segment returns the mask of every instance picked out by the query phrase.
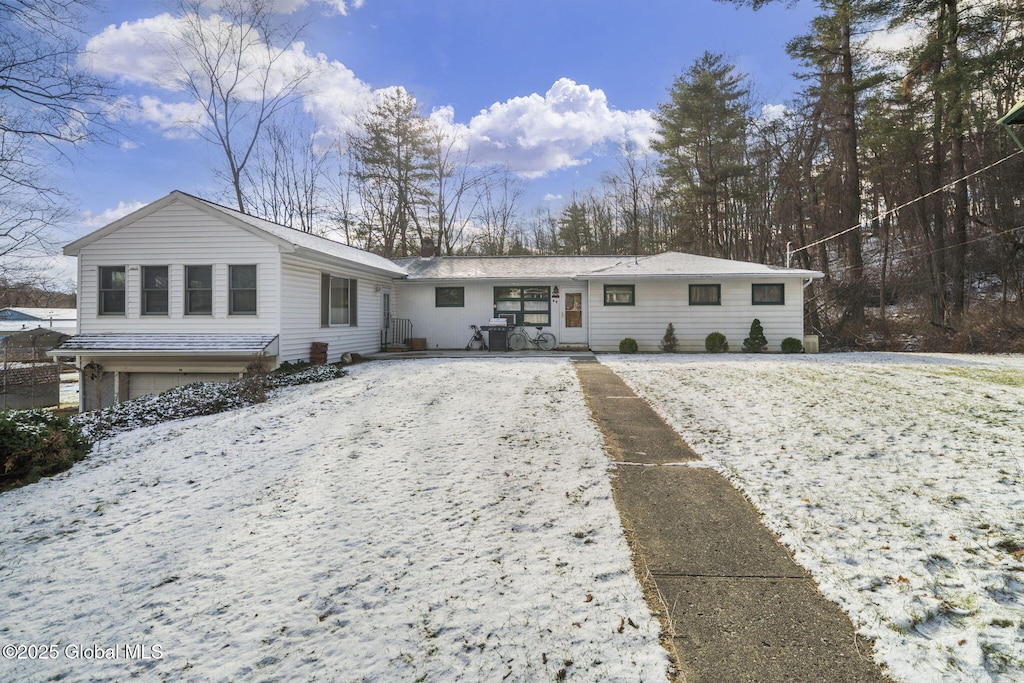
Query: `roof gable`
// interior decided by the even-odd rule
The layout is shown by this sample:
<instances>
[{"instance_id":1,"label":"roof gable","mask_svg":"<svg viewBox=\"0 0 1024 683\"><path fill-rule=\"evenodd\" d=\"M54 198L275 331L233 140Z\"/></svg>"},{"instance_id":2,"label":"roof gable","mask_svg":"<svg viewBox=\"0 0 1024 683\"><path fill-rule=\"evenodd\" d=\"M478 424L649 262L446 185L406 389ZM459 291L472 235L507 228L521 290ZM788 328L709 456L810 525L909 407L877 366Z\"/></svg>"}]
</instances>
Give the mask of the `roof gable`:
<instances>
[{"instance_id":1,"label":"roof gable","mask_svg":"<svg viewBox=\"0 0 1024 683\"><path fill-rule=\"evenodd\" d=\"M312 255L344 260L352 264L400 277L405 275L405 271L393 262L374 254L322 237L291 228L240 212L176 190L166 196L65 246L64 253L70 256L77 256L83 248L176 202L181 202L277 245L285 251L302 252Z\"/></svg>"}]
</instances>

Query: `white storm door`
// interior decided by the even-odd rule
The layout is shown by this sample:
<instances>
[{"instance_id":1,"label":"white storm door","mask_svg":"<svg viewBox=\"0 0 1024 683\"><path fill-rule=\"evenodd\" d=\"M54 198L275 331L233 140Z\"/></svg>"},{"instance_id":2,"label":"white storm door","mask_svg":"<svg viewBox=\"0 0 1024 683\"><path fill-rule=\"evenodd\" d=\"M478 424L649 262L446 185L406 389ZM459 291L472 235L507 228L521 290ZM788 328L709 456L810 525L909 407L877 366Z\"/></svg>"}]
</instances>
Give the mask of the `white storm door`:
<instances>
[{"instance_id":1,"label":"white storm door","mask_svg":"<svg viewBox=\"0 0 1024 683\"><path fill-rule=\"evenodd\" d=\"M587 344L587 332L584 305L584 295L582 289L565 289L562 293L562 308L561 333L558 343L573 344Z\"/></svg>"}]
</instances>

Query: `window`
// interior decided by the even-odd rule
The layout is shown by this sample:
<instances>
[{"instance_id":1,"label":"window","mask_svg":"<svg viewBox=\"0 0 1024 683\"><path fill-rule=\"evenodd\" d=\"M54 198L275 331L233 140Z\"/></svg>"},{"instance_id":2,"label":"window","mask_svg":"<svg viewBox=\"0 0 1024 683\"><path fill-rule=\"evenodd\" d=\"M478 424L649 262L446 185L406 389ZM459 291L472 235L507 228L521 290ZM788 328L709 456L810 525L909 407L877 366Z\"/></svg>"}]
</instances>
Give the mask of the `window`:
<instances>
[{"instance_id":1,"label":"window","mask_svg":"<svg viewBox=\"0 0 1024 683\"><path fill-rule=\"evenodd\" d=\"M168 315L169 310L168 297L168 266L142 266L142 315Z\"/></svg>"},{"instance_id":2,"label":"window","mask_svg":"<svg viewBox=\"0 0 1024 683\"><path fill-rule=\"evenodd\" d=\"M604 285L604 305L609 306L635 306L635 285Z\"/></svg>"},{"instance_id":3,"label":"window","mask_svg":"<svg viewBox=\"0 0 1024 683\"><path fill-rule=\"evenodd\" d=\"M257 315L257 265L230 265L229 270L229 315Z\"/></svg>"},{"instance_id":4,"label":"window","mask_svg":"<svg viewBox=\"0 0 1024 683\"><path fill-rule=\"evenodd\" d=\"M357 326L357 281L353 279L335 277L328 274L321 274L321 326L326 327L338 325Z\"/></svg>"},{"instance_id":5,"label":"window","mask_svg":"<svg viewBox=\"0 0 1024 683\"><path fill-rule=\"evenodd\" d=\"M435 287L435 307L465 307L465 302L464 287Z\"/></svg>"},{"instance_id":6,"label":"window","mask_svg":"<svg viewBox=\"0 0 1024 683\"><path fill-rule=\"evenodd\" d=\"M185 273L186 286L185 291L185 315L212 315L213 287L212 266L185 266Z\"/></svg>"},{"instance_id":7,"label":"window","mask_svg":"<svg viewBox=\"0 0 1024 683\"><path fill-rule=\"evenodd\" d=\"M689 305L721 305L721 285L714 284L712 285L689 285Z\"/></svg>"},{"instance_id":8,"label":"window","mask_svg":"<svg viewBox=\"0 0 1024 683\"><path fill-rule=\"evenodd\" d=\"M508 318L512 324L519 325L549 326L551 318L550 287L544 286L529 286L525 287L494 287L495 310L497 315Z\"/></svg>"},{"instance_id":9,"label":"window","mask_svg":"<svg viewBox=\"0 0 1024 683\"><path fill-rule=\"evenodd\" d=\"M125 266L120 266L99 267L99 315L125 315Z\"/></svg>"},{"instance_id":10,"label":"window","mask_svg":"<svg viewBox=\"0 0 1024 683\"><path fill-rule=\"evenodd\" d=\"M752 305L784 305L784 284L781 283L777 284L752 284Z\"/></svg>"}]
</instances>

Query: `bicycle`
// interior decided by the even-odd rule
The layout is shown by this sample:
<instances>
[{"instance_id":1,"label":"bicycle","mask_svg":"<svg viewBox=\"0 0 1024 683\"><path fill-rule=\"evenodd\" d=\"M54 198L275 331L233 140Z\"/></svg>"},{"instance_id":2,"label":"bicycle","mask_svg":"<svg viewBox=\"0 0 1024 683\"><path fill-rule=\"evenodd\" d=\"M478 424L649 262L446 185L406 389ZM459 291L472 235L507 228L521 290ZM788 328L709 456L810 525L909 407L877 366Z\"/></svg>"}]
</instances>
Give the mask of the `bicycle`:
<instances>
[{"instance_id":1,"label":"bicycle","mask_svg":"<svg viewBox=\"0 0 1024 683\"><path fill-rule=\"evenodd\" d=\"M526 331L525 327L519 325L508 337L508 346L513 350L519 351L524 349L531 344L543 350L548 351L554 349L557 344L555 336L547 332L542 332L543 327L536 327L539 333L536 337L531 338Z\"/></svg>"}]
</instances>

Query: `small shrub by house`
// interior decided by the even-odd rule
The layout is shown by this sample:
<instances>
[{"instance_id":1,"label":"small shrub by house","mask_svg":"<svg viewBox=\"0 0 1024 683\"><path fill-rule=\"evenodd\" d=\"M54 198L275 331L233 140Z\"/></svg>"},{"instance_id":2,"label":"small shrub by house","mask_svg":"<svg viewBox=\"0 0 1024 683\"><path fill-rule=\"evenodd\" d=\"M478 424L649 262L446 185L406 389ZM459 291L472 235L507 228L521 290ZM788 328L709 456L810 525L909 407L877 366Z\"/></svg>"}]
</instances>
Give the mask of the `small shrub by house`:
<instances>
[{"instance_id":1,"label":"small shrub by house","mask_svg":"<svg viewBox=\"0 0 1024 683\"><path fill-rule=\"evenodd\" d=\"M754 319L751 325L748 337L743 341L742 350L748 353L758 353L762 352L767 348L768 344L762 325L759 319Z\"/></svg>"},{"instance_id":2,"label":"small shrub by house","mask_svg":"<svg viewBox=\"0 0 1024 683\"><path fill-rule=\"evenodd\" d=\"M729 345L725 335L717 331L708 334L705 340L705 350L711 353L724 353L729 351Z\"/></svg>"},{"instance_id":3,"label":"small shrub by house","mask_svg":"<svg viewBox=\"0 0 1024 683\"><path fill-rule=\"evenodd\" d=\"M677 353L679 342L675 332L674 326L671 322L667 325L665 333L660 343L660 347L663 352L670 353Z\"/></svg>"},{"instance_id":4,"label":"small shrub by house","mask_svg":"<svg viewBox=\"0 0 1024 683\"><path fill-rule=\"evenodd\" d=\"M793 337L786 337L781 343L781 351L788 354L797 353L801 353L804 351L802 342L798 339Z\"/></svg>"},{"instance_id":5,"label":"small shrub by house","mask_svg":"<svg viewBox=\"0 0 1024 683\"><path fill-rule=\"evenodd\" d=\"M619 342L619 353L625 353L632 354L637 352L639 348L638 342L633 338L627 337Z\"/></svg>"}]
</instances>

